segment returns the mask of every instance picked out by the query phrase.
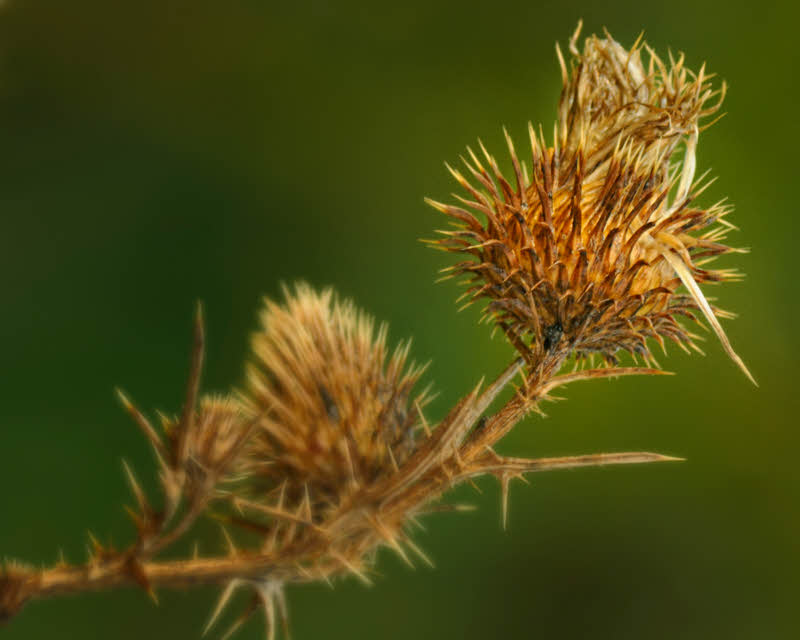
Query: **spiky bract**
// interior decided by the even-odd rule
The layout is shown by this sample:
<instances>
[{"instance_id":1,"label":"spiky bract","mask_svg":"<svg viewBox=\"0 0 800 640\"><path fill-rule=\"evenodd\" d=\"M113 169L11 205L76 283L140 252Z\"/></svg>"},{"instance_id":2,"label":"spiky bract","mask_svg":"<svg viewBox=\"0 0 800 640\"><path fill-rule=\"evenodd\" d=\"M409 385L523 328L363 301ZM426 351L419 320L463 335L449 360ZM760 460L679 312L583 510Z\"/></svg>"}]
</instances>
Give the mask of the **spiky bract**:
<instances>
[{"instance_id":1,"label":"spiky bract","mask_svg":"<svg viewBox=\"0 0 800 640\"><path fill-rule=\"evenodd\" d=\"M638 44L629 52L609 36L587 38L582 54L576 47L577 31L570 47L574 57L568 70L562 59L563 88L552 148L547 146L543 134L530 127L531 171L517 156L511 139L506 135L515 178L509 182L481 143L482 159L469 148L469 157L462 159L473 184L460 171L449 169L467 194L457 197L462 207L429 202L456 221L457 231L445 231L437 246L472 257L449 268L453 275L468 274L472 285L466 294L470 301L488 297L487 312L529 363L540 361L545 353L575 354L579 359L598 352L610 364L616 364L619 350L652 358L647 338L668 339L694 347L693 334L676 320L681 316L694 320L698 308L707 318L730 355L745 369L731 348L715 316L722 313L710 306L697 284L732 279L734 271L704 269L706 259L735 250L721 243L729 226L721 221L729 208L720 203L705 209L692 203L703 188L694 182L695 150L701 119L717 112L724 89L714 91L703 68L696 74L683 67L683 58L665 65L650 49ZM642 60L645 49L650 59L646 66ZM683 283L689 294L677 293Z\"/></svg>"}]
</instances>

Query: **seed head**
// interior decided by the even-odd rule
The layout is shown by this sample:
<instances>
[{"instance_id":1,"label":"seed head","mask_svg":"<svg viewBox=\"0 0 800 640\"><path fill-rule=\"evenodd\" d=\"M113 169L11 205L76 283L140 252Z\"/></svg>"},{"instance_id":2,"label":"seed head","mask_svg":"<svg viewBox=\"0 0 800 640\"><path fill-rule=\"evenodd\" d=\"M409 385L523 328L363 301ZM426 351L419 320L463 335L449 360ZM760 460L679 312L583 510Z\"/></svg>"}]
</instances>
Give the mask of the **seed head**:
<instances>
[{"instance_id":1,"label":"seed head","mask_svg":"<svg viewBox=\"0 0 800 640\"><path fill-rule=\"evenodd\" d=\"M233 397L210 395L201 398L193 418L193 429L191 435L187 440L187 461L185 468L189 481L195 484L211 486L218 484L224 484L231 479L232 466L244 440L248 436L249 423L238 402ZM179 420L166 418L164 427L167 434L175 433L179 428Z\"/></svg>"},{"instance_id":2,"label":"seed head","mask_svg":"<svg viewBox=\"0 0 800 640\"><path fill-rule=\"evenodd\" d=\"M309 494L315 520L328 507L335 507L355 489L393 472L413 451L420 419L417 407L425 404L425 393L414 399L411 394L423 368L406 366L409 343L399 346L390 357L386 343L386 326L375 329L373 320L348 301L339 300L329 288L319 293L304 285L298 285L294 292L285 291L285 306L267 300L261 316L262 329L252 338L253 360L249 367L246 387L242 395L247 412L260 418L242 463L249 485L257 492L273 489L286 482L285 489L289 497Z\"/></svg>"},{"instance_id":3,"label":"seed head","mask_svg":"<svg viewBox=\"0 0 800 640\"><path fill-rule=\"evenodd\" d=\"M629 52L609 36L587 38L582 54L577 47L578 30L569 45L573 56L568 70L559 50L564 84L552 146L529 125L531 171L518 157L510 137L506 134L514 177L510 183L481 143L481 158L468 147L468 158L461 158L472 183L460 171L449 169L467 195L457 197L462 207L429 202L456 221L456 231L444 231L436 244L447 251L466 254L472 258L448 268L452 275L466 274L469 278L468 302L488 297L487 314L529 362L539 361L546 351L561 358L574 354L579 360L595 353L614 365L620 350L652 359L648 338L654 338L664 347L664 338L696 348L693 334L676 320L682 316L695 322L698 309L706 317L731 357L750 375L731 347L716 317L726 314L710 305L698 285L736 279L735 271L706 269L709 259L735 250L722 242L731 225L722 220L731 209L721 202L705 209L693 203L704 187L694 180L696 143L704 120L718 111L725 88L714 90L704 68L695 74L684 66L682 57L665 64L647 45L637 43Z\"/></svg>"}]
</instances>

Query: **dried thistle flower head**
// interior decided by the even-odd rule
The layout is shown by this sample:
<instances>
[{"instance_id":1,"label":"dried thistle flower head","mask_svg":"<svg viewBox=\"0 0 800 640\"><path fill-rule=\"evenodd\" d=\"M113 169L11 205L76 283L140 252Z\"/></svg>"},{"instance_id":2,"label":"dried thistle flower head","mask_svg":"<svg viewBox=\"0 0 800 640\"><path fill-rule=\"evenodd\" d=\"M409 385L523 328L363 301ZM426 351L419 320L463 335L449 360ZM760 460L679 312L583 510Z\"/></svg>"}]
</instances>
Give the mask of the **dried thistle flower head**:
<instances>
[{"instance_id":1,"label":"dried thistle flower head","mask_svg":"<svg viewBox=\"0 0 800 640\"><path fill-rule=\"evenodd\" d=\"M472 285L465 295L470 301L488 297L487 312L530 364L549 352L563 359L572 353L580 359L596 353L614 365L620 350L652 359L647 340L654 337L663 347L665 338L696 348L694 335L676 320L681 316L694 320L698 310L706 317L732 359L753 379L729 342L717 318L726 314L710 305L699 285L736 279L737 272L704 267L715 256L736 251L722 242L730 226L723 218L731 210L721 202L705 209L693 203L704 187L695 182L695 151L702 120L718 111L725 88L714 91L703 68L697 75L684 67L683 57L666 65L652 50L638 43L629 52L609 36L587 38L582 54L577 48L578 31L569 46L573 56L569 70L560 55L564 83L552 148L530 125L531 171L518 157L506 133L514 174L513 185L504 177L496 161L481 144L482 160L469 148L469 158L461 158L474 185L459 170L449 169L466 192L466 197L456 196L463 207L429 202L456 221L457 231L444 231L438 247L472 257L449 268L453 275L468 274ZM688 294L678 291L682 283Z\"/></svg>"},{"instance_id":2,"label":"dried thistle flower head","mask_svg":"<svg viewBox=\"0 0 800 640\"><path fill-rule=\"evenodd\" d=\"M208 395L200 399L192 421L193 426L192 437L186 439L186 462L183 468L189 484L188 490L200 493L204 493L219 484L225 484L232 481L233 465L244 441L248 436L251 421L234 398L221 395ZM174 434L180 433L180 418L163 418L163 427L168 438L174 438Z\"/></svg>"},{"instance_id":3,"label":"dried thistle flower head","mask_svg":"<svg viewBox=\"0 0 800 640\"><path fill-rule=\"evenodd\" d=\"M331 289L318 292L300 283L293 292L285 291L285 305L267 300L261 316L262 329L252 339L253 360L248 368L247 385L241 397L249 414L261 417L240 464L255 492L269 491L285 483L288 495L298 498L308 491L315 512L335 507L356 488L371 484L391 473L412 453L420 420L419 408L426 403L426 394L411 395L424 368L407 365L409 343L398 346L390 356L386 341L386 326L375 329L374 321L349 301L337 298Z\"/></svg>"}]
</instances>

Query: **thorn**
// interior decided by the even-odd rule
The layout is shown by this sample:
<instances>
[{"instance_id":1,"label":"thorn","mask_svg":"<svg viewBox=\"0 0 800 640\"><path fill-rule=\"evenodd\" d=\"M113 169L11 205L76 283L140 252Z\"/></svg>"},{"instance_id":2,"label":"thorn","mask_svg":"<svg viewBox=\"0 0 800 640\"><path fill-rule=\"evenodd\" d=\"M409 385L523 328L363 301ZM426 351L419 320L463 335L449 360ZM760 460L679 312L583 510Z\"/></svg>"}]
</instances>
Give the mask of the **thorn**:
<instances>
[{"instance_id":1,"label":"thorn","mask_svg":"<svg viewBox=\"0 0 800 640\"><path fill-rule=\"evenodd\" d=\"M478 485L473 478L467 478L467 481L470 485L477 493L482 495L483 493L479 486Z\"/></svg>"},{"instance_id":2,"label":"thorn","mask_svg":"<svg viewBox=\"0 0 800 640\"><path fill-rule=\"evenodd\" d=\"M418 400L417 398L415 401L415 408L416 408L421 421L422 427L427 437L431 437L431 431Z\"/></svg>"},{"instance_id":3,"label":"thorn","mask_svg":"<svg viewBox=\"0 0 800 640\"><path fill-rule=\"evenodd\" d=\"M236 579L232 579L226 586L222 592L212 613L210 618L206 624L202 633L202 636L206 636L207 634L214 625L237 588L243 584L243 581Z\"/></svg>"},{"instance_id":4,"label":"thorn","mask_svg":"<svg viewBox=\"0 0 800 640\"><path fill-rule=\"evenodd\" d=\"M452 506L452 510L459 512L472 512L477 510L477 506L469 504L456 504Z\"/></svg>"},{"instance_id":5,"label":"thorn","mask_svg":"<svg viewBox=\"0 0 800 640\"><path fill-rule=\"evenodd\" d=\"M503 473L500 478L502 495L502 524L503 530L507 530L508 510L508 499L509 493L510 477L507 473Z\"/></svg>"},{"instance_id":6,"label":"thorn","mask_svg":"<svg viewBox=\"0 0 800 640\"><path fill-rule=\"evenodd\" d=\"M182 467L188 457L189 442L194 430L195 414L205 352L205 335L202 303L198 301L196 308L192 351L190 369L187 384L186 396L179 426L178 439L175 451L176 462Z\"/></svg>"},{"instance_id":7,"label":"thorn","mask_svg":"<svg viewBox=\"0 0 800 640\"><path fill-rule=\"evenodd\" d=\"M312 509L309 489L307 481L304 485L304 491L303 500L300 506L300 510L301 516L305 521L310 522L312 521Z\"/></svg>"},{"instance_id":8,"label":"thorn","mask_svg":"<svg viewBox=\"0 0 800 640\"><path fill-rule=\"evenodd\" d=\"M389 456L389 458L395 473L399 473L400 469L394 454L390 446L386 446L386 450Z\"/></svg>"},{"instance_id":9,"label":"thorn","mask_svg":"<svg viewBox=\"0 0 800 640\"><path fill-rule=\"evenodd\" d=\"M130 507L126 505L123 505L124 510L131 519L140 535L142 534L145 528L145 524L139 514Z\"/></svg>"},{"instance_id":10,"label":"thorn","mask_svg":"<svg viewBox=\"0 0 800 640\"><path fill-rule=\"evenodd\" d=\"M409 567L414 568L413 564L403 548L399 543L394 535L383 524L377 516L367 516L371 523L375 528L380 537L394 550L395 550L402 559Z\"/></svg>"},{"instance_id":11,"label":"thorn","mask_svg":"<svg viewBox=\"0 0 800 640\"><path fill-rule=\"evenodd\" d=\"M427 530L425 526L421 523L419 519L416 515L410 514L408 517L409 521L421 531L426 532Z\"/></svg>"},{"instance_id":12,"label":"thorn","mask_svg":"<svg viewBox=\"0 0 800 640\"><path fill-rule=\"evenodd\" d=\"M245 622L249 619L259 606L259 599L255 594L249 604L234 622L222 637L220 640L228 640L242 625Z\"/></svg>"},{"instance_id":13,"label":"thorn","mask_svg":"<svg viewBox=\"0 0 800 640\"><path fill-rule=\"evenodd\" d=\"M482 467L484 473L505 474L516 476L528 473L598 466L628 464L637 464L655 462L666 462L681 461L685 459L647 452L624 452L620 453L593 454L550 458L527 459L521 458L504 458L500 463L493 461Z\"/></svg>"},{"instance_id":14,"label":"thorn","mask_svg":"<svg viewBox=\"0 0 800 640\"><path fill-rule=\"evenodd\" d=\"M116 387L115 391L122 406L128 412L144 434L155 450L157 456L162 460L164 453L163 442L153 427L147 419L133 404L125 393L120 389Z\"/></svg>"},{"instance_id":15,"label":"thorn","mask_svg":"<svg viewBox=\"0 0 800 640\"><path fill-rule=\"evenodd\" d=\"M93 550L94 551L93 555L100 557L104 553L104 549L97 539L91 531L87 531L88 536Z\"/></svg>"},{"instance_id":16,"label":"thorn","mask_svg":"<svg viewBox=\"0 0 800 640\"><path fill-rule=\"evenodd\" d=\"M363 572L340 553L332 550L331 554L335 558L346 568L367 586L372 586L372 581Z\"/></svg>"},{"instance_id":17,"label":"thorn","mask_svg":"<svg viewBox=\"0 0 800 640\"><path fill-rule=\"evenodd\" d=\"M406 537L405 542L407 546L431 568L435 568L433 561L418 547L410 538Z\"/></svg>"},{"instance_id":18,"label":"thorn","mask_svg":"<svg viewBox=\"0 0 800 640\"><path fill-rule=\"evenodd\" d=\"M358 479L358 478L350 449L350 444L348 440L344 440L344 446L343 448L347 464L349 475L349 480L351 484L356 490L362 487Z\"/></svg>"},{"instance_id":19,"label":"thorn","mask_svg":"<svg viewBox=\"0 0 800 640\"><path fill-rule=\"evenodd\" d=\"M290 640L289 617L288 612L288 608L283 588L279 588L276 592L275 597L278 605L278 609L281 620L282 629L285 640Z\"/></svg>"},{"instance_id":20,"label":"thorn","mask_svg":"<svg viewBox=\"0 0 800 640\"><path fill-rule=\"evenodd\" d=\"M568 84L568 76L566 64L558 42L556 42L555 48L561 71L562 79L562 85L565 86Z\"/></svg>"},{"instance_id":21,"label":"thorn","mask_svg":"<svg viewBox=\"0 0 800 640\"><path fill-rule=\"evenodd\" d=\"M310 571L299 563L295 563L294 568L299 574L308 580L311 581L314 579Z\"/></svg>"},{"instance_id":22,"label":"thorn","mask_svg":"<svg viewBox=\"0 0 800 640\"><path fill-rule=\"evenodd\" d=\"M667 247L663 247L662 254L667 261L674 270L690 293L696 304L698 305L720 341L726 353L757 388L758 384L739 355L734 350L724 330L715 315L702 291L688 268L680 257L676 255Z\"/></svg>"},{"instance_id":23,"label":"thorn","mask_svg":"<svg viewBox=\"0 0 800 640\"><path fill-rule=\"evenodd\" d=\"M123 468L132 492L136 500L142 516L146 518L150 512L149 504L141 487L128 463L123 458L122 462Z\"/></svg>"},{"instance_id":24,"label":"thorn","mask_svg":"<svg viewBox=\"0 0 800 640\"><path fill-rule=\"evenodd\" d=\"M275 608L273 598L270 596L263 596L262 601L265 613L265 621L267 637L267 640L275 640Z\"/></svg>"},{"instance_id":25,"label":"thorn","mask_svg":"<svg viewBox=\"0 0 800 640\"><path fill-rule=\"evenodd\" d=\"M228 549L228 557L234 557L240 554L225 526L221 524L220 528L225 539L226 545Z\"/></svg>"},{"instance_id":26,"label":"thorn","mask_svg":"<svg viewBox=\"0 0 800 640\"><path fill-rule=\"evenodd\" d=\"M436 513L465 512L477 511L476 505L466 504L438 504L426 508L421 513L426 515Z\"/></svg>"},{"instance_id":27,"label":"thorn","mask_svg":"<svg viewBox=\"0 0 800 640\"><path fill-rule=\"evenodd\" d=\"M150 599L157 605L159 604L157 596L147 576L144 571L140 562L134 556L130 556L126 562L125 568L137 584L144 589Z\"/></svg>"},{"instance_id":28,"label":"thorn","mask_svg":"<svg viewBox=\"0 0 800 640\"><path fill-rule=\"evenodd\" d=\"M234 498L233 503L237 509L245 508L260 512L273 517L278 521L285 521L294 524L300 524L306 526L323 535L327 536L328 532L308 518L285 511L280 507L284 500L280 497L277 506L273 507L250 501L240 498Z\"/></svg>"},{"instance_id":29,"label":"thorn","mask_svg":"<svg viewBox=\"0 0 800 640\"><path fill-rule=\"evenodd\" d=\"M604 368L588 369L568 374L558 375L542 386L539 391L542 396L544 396L554 389L563 385L574 382L579 381L597 378L615 377L633 375L674 375L673 373L654 368L634 367L608 367Z\"/></svg>"}]
</instances>

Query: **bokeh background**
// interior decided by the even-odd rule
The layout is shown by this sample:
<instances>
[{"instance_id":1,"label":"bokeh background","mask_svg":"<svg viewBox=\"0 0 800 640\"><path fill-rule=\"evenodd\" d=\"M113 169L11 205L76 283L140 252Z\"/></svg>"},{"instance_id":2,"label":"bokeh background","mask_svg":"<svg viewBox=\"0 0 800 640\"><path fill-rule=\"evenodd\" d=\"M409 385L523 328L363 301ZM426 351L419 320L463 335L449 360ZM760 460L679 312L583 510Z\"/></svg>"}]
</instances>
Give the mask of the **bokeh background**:
<instances>
[{"instance_id":1,"label":"bokeh background","mask_svg":"<svg viewBox=\"0 0 800 640\"><path fill-rule=\"evenodd\" d=\"M207 308L209 343L206 389L222 391L239 382L261 295L279 296L281 282L329 283L390 324L393 339L414 336L414 356L432 362L427 378L441 392L430 413L439 416L481 377L501 370L510 350L476 323L478 309L456 313L457 287L433 281L448 259L418 243L444 221L421 202L424 194L444 199L453 187L443 167L479 136L502 157L502 123L522 142L527 120L552 125L560 83L553 42L565 43L581 16L589 33L606 26L627 46L642 31L660 52L684 50L695 69L704 61L730 84L726 118L701 137L699 163L721 177L706 196L707 203L727 195L736 204L734 241L754 250L731 261L748 273L747 281L715 291L721 305L742 314L726 328L761 384L756 390L710 339L705 358L673 352L661 362L680 375L668 378L603 381L567 389L568 401L548 406L549 419L529 418L506 440L505 450L524 456L644 449L687 457L687 463L535 475L530 486L513 487L509 530L502 532L496 484L458 491L452 498L480 506L476 513L431 516L418 540L438 566L410 571L388 553L381 557L376 587L368 589L349 579L335 587L289 588L294 639L316 638L683 638L800 638L800 587L797 356L798 350L797 102L796 6L789 3L536 1L355 3L343 2L8 0L0 10L0 556L52 563L60 547L73 562L85 558L86 528L121 545L131 534L121 506L128 499L119 461L123 456L142 472L152 467L146 445L114 401L113 388L120 384L144 407L178 411L186 369L193 303L202 298ZM135 590L34 603L0 633L10 640L65 638L198 638L215 596L213 588L162 594L158 609ZM200 547L210 553L222 543L212 529ZM260 622L244 629L241 638L260 638Z\"/></svg>"}]
</instances>

